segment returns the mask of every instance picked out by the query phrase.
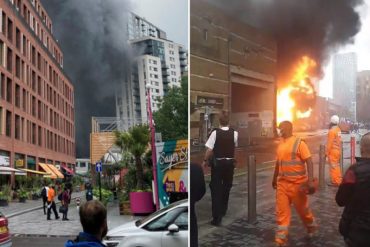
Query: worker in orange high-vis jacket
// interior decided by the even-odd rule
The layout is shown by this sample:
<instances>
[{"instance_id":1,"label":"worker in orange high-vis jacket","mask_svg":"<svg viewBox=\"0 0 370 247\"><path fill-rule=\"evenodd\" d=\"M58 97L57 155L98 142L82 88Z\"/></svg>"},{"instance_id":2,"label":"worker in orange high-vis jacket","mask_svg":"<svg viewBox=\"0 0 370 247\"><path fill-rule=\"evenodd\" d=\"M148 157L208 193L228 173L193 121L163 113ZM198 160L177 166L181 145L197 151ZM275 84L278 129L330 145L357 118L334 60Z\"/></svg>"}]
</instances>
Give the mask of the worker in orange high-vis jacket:
<instances>
[{"instance_id":1,"label":"worker in orange high-vis jacket","mask_svg":"<svg viewBox=\"0 0 370 247\"><path fill-rule=\"evenodd\" d=\"M288 229L290 224L291 214L291 204L293 204L295 208L306 228L308 236L312 236L317 229L317 226L314 221L314 217L308 206L308 199L307 194L311 194L315 192L315 188L313 178L313 165L310 152L305 142L299 138L292 135L293 127L292 123L288 121L281 122L277 130L282 139L277 150L277 158L272 185L275 190L276 188L276 214L277 228L275 238L275 242L277 246L283 246L287 243L288 235Z\"/></svg>"},{"instance_id":2,"label":"worker in orange high-vis jacket","mask_svg":"<svg viewBox=\"0 0 370 247\"><path fill-rule=\"evenodd\" d=\"M326 150L326 156L328 157L328 161L330 168L331 185L334 186L338 186L341 184L342 180L342 173L340 168L341 148L342 143L341 136L341 130L338 125L339 123L339 118L336 114L331 117Z\"/></svg>"}]
</instances>

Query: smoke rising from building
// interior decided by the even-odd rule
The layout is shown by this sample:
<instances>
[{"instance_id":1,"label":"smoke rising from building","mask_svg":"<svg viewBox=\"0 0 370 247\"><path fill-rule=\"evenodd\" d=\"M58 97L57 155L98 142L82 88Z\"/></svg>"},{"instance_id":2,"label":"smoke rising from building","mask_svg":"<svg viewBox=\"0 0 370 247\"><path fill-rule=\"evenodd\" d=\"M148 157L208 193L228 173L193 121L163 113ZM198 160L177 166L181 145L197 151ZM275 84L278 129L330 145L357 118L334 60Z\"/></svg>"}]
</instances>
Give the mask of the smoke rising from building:
<instances>
[{"instance_id":1,"label":"smoke rising from building","mask_svg":"<svg viewBox=\"0 0 370 247\"><path fill-rule=\"evenodd\" d=\"M60 42L61 47L64 53L64 68L74 85L75 96L76 139L77 157L87 157L89 152L89 134L91 130L91 116L97 116L108 117L115 116L116 112L115 105L115 97L119 84L124 82L128 76L130 56L129 46L127 42L127 23L130 6L126 0L42 0L43 5L51 18L54 26L54 35Z\"/></svg>"},{"instance_id":2,"label":"smoke rising from building","mask_svg":"<svg viewBox=\"0 0 370 247\"><path fill-rule=\"evenodd\" d=\"M322 67L327 60L330 53L336 50L342 45L352 43L361 26L360 17L355 8L363 5L363 0L303 0L299 1L289 0L232 0L228 1L218 0L208 0L229 12L233 16L237 16L243 21L251 25L264 30L272 35L277 39L278 49L278 72L279 82L284 81L289 75L290 69L304 54L314 59L318 65L315 73L317 77L322 77Z\"/></svg>"}]
</instances>

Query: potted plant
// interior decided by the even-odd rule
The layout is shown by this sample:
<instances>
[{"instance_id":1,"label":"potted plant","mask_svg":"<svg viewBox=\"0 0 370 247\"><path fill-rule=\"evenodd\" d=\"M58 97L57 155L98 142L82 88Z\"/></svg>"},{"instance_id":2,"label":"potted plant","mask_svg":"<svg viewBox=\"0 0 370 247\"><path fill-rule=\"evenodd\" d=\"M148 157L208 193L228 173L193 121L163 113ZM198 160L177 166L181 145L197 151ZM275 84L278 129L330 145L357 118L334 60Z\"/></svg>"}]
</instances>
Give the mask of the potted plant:
<instances>
[{"instance_id":1,"label":"potted plant","mask_svg":"<svg viewBox=\"0 0 370 247\"><path fill-rule=\"evenodd\" d=\"M126 192L124 193L120 193L119 197L118 195L119 203L119 209L120 215L132 215L131 210L129 198L129 194Z\"/></svg>"},{"instance_id":2,"label":"potted plant","mask_svg":"<svg viewBox=\"0 0 370 247\"><path fill-rule=\"evenodd\" d=\"M126 132L116 132L116 140L115 144L120 147L123 153L127 152L132 155L134 167L133 168L135 172L136 186L130 191L129 195L131 207L131 212L134 214L148 214L154 211L154 208L152 192L147 189L151 187L145 183L144 174L144 164L143 160L144 156L148 150L149 142L150 140L149 129L147 125L137 125L132 127Z\"/></svg>"},{"instance_id":3,"label":"potted plant","mask_svg":"<svg viewBox=\"0 0 370 247\"><path fill-rule=\"evenodd\" d=\"M34 200L38 200L40 198L40 194L41 188L36 188L32 190L31 193L31 199Z\"/></svg>"},{"instance_id":4,"label":"potted plant","mask_svg":"<svg viewBox=\"0 0 370 247\"><path fill-rule=\"evenodd\" d=\"M19 191L18 195L19 201L20 202L24 203L28 197L28 193L25 189L21 188Z\"/></svg>"},{"instance_id":5,"label":"potted plant","mask_svg":"<svg viewBox=\"0 0 370 247\"><path fill-rule=\"evenodd\" d=\"M2 191L0 191L0 206L8 206L8 196Z\"/></svg>"}]
</instances>

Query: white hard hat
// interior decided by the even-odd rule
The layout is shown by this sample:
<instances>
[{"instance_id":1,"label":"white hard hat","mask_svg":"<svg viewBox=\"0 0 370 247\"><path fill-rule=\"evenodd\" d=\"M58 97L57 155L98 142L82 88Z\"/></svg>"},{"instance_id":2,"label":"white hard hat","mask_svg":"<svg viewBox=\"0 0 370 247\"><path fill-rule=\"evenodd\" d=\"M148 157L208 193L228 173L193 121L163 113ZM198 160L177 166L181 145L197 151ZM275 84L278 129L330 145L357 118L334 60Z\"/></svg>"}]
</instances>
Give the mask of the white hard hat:
<instances>
[{"instance_id":1,"label":"white hard hat","mask_svg":"<svg viewBox=\"0 0 370 247\"><path fill-rule=\"evenodd\" d=\"M338 124L339 122L339 117L337 115L333 115L330 120L331 123L334 124Z\"/></svg>"}]
</instances>

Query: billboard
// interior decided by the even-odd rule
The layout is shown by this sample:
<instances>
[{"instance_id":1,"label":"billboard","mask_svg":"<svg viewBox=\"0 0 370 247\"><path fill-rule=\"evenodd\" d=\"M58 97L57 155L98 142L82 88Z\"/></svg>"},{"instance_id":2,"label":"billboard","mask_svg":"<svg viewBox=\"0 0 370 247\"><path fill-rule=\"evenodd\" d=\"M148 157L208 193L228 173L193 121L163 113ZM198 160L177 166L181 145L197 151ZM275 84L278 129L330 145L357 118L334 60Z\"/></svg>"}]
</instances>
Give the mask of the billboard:
<instances>
[{"instance_id":1,"label":"billboard","mask_svg":"<svg viewBox=\"0 0 370 247\"><path fill-rule=\"evenodd\" d=\"M188 193L188 140L175 140L173 141L169 141L158 143L156 143L157 174L158 187L158 193L160 208L167 206L170 202L171 194L180 193Z\"/></svg>"}]
</instances>

